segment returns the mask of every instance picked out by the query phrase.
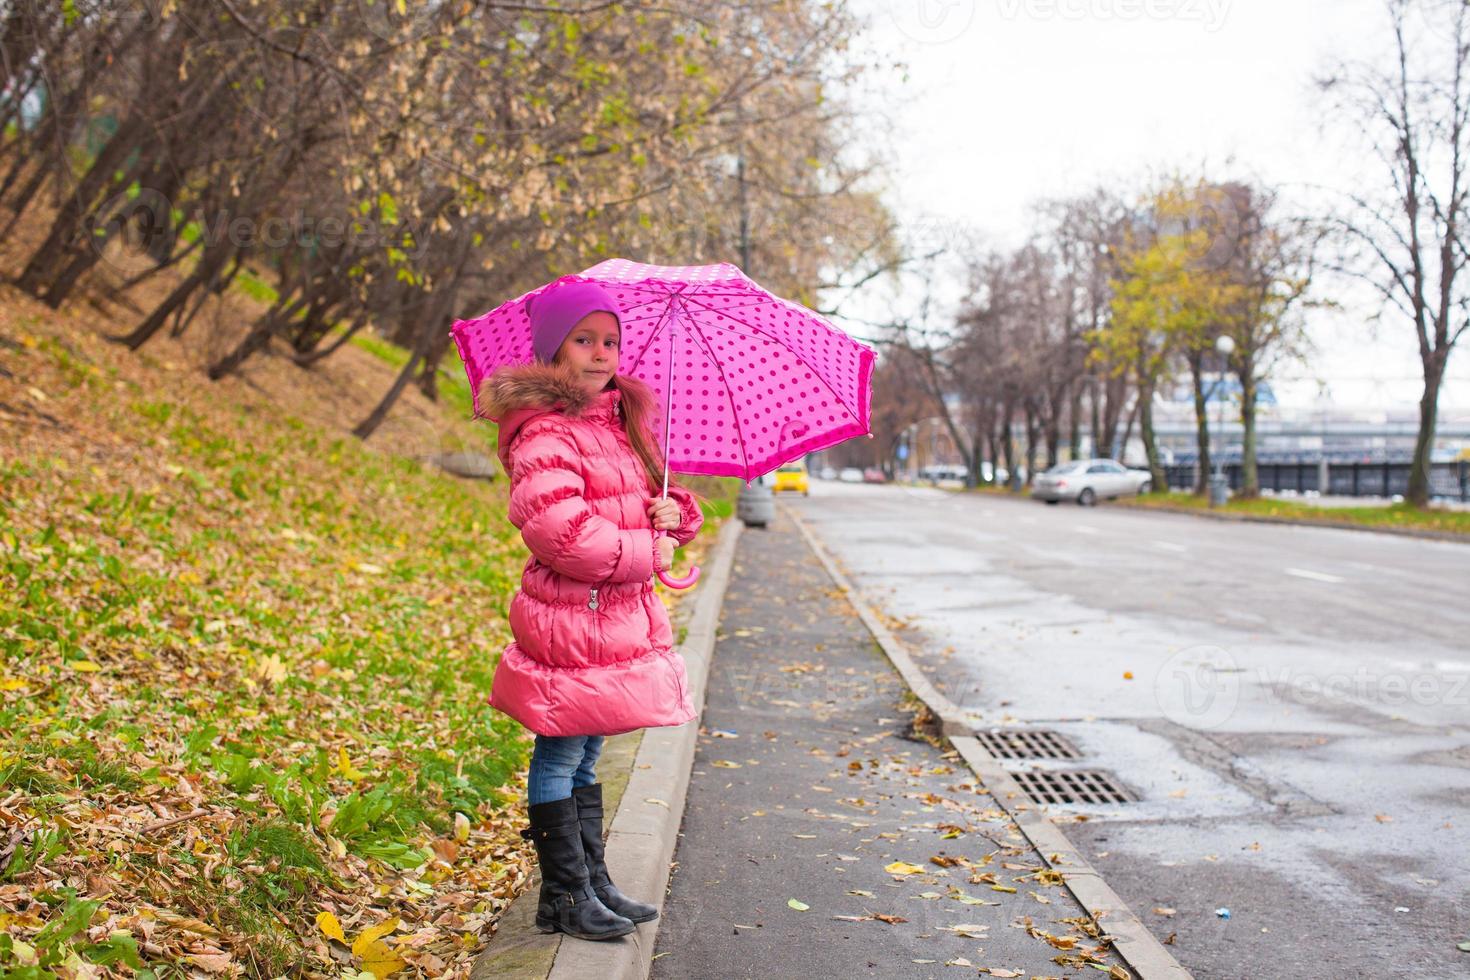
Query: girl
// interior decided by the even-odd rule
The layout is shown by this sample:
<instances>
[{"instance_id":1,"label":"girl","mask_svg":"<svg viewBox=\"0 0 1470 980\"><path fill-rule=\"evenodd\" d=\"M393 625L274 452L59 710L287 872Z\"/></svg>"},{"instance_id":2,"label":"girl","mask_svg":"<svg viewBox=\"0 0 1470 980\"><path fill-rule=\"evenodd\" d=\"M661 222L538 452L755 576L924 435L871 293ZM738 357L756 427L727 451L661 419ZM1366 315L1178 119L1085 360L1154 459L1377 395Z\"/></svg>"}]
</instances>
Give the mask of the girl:
<instances>
[{"instance_id":1,"label":"girl","mask_svg":"<svg viewBox=\"0 0 1470 980\"><path fill-rule=\"evenodd\" d=\"M663 463L651 432L659 411L650 388L631 377L619 375L620 310L612 296L595 282L565 281L552 286L528 304L536 362L500 369L487 379L481 392L487 415L499 423L499 457L511 482L509 514L531 552L509 611L513 637L494 673L490 703L536 733L528 784L529 826L521 834L535 843L543 876L536 919L537 927L590 940L622 936L658 916L656 908L624 897L609 880L603 854L601 787L593 770L605 737L645 727L681 725L695 717L682 658L673 650L670 622L650 579L656 571L670 567L674 544L691 541L703 520L692 494L671 484L668 497L656 497Z\"/></svg>"}]
</instances>

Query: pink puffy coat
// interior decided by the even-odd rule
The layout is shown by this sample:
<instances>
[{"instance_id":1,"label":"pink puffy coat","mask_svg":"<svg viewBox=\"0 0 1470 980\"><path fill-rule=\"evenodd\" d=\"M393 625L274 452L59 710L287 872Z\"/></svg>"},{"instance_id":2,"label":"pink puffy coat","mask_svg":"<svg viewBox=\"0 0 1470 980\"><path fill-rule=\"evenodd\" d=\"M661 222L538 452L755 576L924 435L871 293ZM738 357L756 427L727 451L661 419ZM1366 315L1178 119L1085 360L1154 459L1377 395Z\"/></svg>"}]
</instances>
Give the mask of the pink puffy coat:
<instances>
[{"instance_id":1,"label":"pink puffy coat","mask_svg":"<svg viewBox=\"0 0 1470 980\"><path fill-rule=\"evenodd\" d=\"M681 725L695 717L683 660L674 648L669 618L652 582L655 532L646 510L651 498L645 469L627 439L620 400L639 399L650 409L644 417L657 417L651 390L632 378L628 396L613 388L591 395L561 366L537 364L501 368L485 382L481 397L488 416L499 423L499 457L511 479L509 514L531 552L509 611L514 641L506 648L494 675L489 703L539 735L612 735L647 727ZM687 490L670 487L670 497L678 502L683 522L671 535L680 545L691 541L702 523L702 513Z\"/></svg>"}]
</instances>

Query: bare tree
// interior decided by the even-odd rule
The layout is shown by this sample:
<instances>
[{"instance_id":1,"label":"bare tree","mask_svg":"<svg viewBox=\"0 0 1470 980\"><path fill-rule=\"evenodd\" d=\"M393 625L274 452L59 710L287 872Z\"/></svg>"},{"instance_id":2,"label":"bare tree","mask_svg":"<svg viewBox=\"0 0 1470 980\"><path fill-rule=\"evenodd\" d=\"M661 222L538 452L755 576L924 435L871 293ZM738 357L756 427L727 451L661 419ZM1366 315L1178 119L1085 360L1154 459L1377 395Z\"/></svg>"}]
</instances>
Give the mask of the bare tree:
<instances>
[{"instance_id":1,"label":"bare tree","mask_svg":"<svg viewBox=\"0 0 1470 980\"><path fill-rule=\"evenodd\" d=\"M1431 454L1436 429L1439 397L1448 359L1470 323L1470 295L1463 273L1470 257L1465 240L1467 196L1470 192L1470 148L1466 144L1470 119L1470 4L1423 0L1385 0L1393 44L1389 65L1345 62L1320 81L1321 89L1346 112L1345 123L1361 136L1379 164L1380 184L1349 195L1351 207L1332 219L1348 247L1340 267L1372 284L1384 303L1416 336L1423 380L1418 430L1406 500L1418 507L1428 503Z\"/></svg>"}]
</instances>

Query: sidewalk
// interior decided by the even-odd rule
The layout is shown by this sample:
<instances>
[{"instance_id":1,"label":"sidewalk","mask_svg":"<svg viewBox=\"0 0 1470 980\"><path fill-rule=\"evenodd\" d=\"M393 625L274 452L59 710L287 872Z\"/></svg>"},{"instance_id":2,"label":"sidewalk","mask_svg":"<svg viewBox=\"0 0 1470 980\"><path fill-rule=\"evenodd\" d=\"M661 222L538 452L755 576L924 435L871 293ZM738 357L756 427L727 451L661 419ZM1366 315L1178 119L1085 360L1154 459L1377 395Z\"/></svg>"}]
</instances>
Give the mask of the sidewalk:
<instances>
[{"instance_id":1,"label":"sidewalk","mask_svg":"<svg viewBox=\"0 0 1470 980\"><path fill-rule=\"evenodd\" d=\"M783 515L766 531L748 531L741 539L714 653L672 878L655 943L653 978L1061 976L1128 976L1114 952L1093 938L1096 928L959 756L914 733L910 717L919 706L790 520Z\"/></svg>"}]
</instances>

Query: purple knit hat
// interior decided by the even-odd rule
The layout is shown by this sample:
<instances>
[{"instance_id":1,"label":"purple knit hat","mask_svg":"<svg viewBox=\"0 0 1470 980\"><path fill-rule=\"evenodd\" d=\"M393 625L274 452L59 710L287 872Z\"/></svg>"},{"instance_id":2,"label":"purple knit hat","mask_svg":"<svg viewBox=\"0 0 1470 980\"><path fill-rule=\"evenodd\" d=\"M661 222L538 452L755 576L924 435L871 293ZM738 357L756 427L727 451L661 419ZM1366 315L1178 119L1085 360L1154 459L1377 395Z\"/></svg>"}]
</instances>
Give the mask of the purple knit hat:
<instances>
[{"instance_id":1,"label":"purple knit hat","mask_svg":"<svg viewBox=\"0 0 1470 980\"><path fill-rule=\"evenodd\" d=\"M570 280L554 284L527 302L526 307L531 327L534 353L537 360L544 363L551 363L564 340L576 324L584 317L593 312L605 311L617 318L621 329L621 313L614 298L598 282Z\"/></svg>"}]
</instances>

